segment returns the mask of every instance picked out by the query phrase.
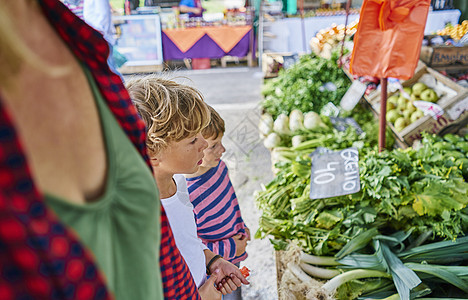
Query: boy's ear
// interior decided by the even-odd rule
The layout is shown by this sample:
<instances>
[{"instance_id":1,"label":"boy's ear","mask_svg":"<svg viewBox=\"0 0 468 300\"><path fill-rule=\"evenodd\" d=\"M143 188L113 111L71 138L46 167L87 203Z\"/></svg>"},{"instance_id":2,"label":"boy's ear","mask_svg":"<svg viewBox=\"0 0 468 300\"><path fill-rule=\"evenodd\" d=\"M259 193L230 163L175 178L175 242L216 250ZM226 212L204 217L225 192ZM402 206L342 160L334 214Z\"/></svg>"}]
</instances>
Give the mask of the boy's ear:
<instances>
[{"instance_id":1,"label":"boy's ear","mask_svg":"<svg viewBox=\"0 0 468 300\"><path fill-rule=\"evenodd\" d=\"M151 167L155 167L159 166L160 161L159 160L157 157L154 157L150 158L150 164L153 166Z\"/></svg>"},{"instance_id":2,"label":"boy's ear","mask_svg":"<svg viewBox=\"0 0 468 300\"><path fill-rule=\"evenodd\" d=\"M157 167L160 163L160 156L159 154L155 152L150 149L148 149L148 155L150 159L150 163L152 167Z\"/></svg>"}]
</instances>

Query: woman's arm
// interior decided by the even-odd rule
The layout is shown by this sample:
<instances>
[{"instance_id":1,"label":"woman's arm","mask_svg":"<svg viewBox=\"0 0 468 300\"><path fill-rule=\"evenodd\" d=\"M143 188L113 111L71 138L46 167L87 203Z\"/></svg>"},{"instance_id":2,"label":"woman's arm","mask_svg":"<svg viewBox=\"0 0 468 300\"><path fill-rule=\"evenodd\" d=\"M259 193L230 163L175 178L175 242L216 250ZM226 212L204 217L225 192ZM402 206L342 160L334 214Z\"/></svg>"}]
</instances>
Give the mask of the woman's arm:
<instances>
[{"instance_id":1,"label":"woman's arm","mask_svg":"<svg viewBox=\"0 0 468 300\"><path fill-rule=\"evenodd\" d=\"M182 13L190 13L197 14L197 15L201 13L202 12L202 8L198 7L191 7L184 5L180 5L179 7L179 11Z\"/></svg>"}]
</instances>

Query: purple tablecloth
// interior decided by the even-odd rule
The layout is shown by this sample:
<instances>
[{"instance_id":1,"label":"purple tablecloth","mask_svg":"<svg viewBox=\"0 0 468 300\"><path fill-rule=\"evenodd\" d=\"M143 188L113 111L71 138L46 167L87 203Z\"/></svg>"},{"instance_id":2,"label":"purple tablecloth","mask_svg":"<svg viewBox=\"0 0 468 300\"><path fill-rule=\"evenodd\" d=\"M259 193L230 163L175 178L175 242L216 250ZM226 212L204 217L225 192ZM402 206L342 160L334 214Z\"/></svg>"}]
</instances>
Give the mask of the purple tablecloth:
<instances>
[{"instance_id":1,"label":"purple tablecloth","mask_svg":"<svg viewBox=\"0 0 468 300\"><path fill-rule=\"evenodd\" d=\"M184 53L170 40L164 32L162 32L162 36L163 56L164 60L180 60L186 58L220 58L226 55L240 57L244 57L248 54L249 50L250 35L253 33L251 29L229 52L225 52L206 34L199 40L188 50Z\"/></svg>"}]
</instances>

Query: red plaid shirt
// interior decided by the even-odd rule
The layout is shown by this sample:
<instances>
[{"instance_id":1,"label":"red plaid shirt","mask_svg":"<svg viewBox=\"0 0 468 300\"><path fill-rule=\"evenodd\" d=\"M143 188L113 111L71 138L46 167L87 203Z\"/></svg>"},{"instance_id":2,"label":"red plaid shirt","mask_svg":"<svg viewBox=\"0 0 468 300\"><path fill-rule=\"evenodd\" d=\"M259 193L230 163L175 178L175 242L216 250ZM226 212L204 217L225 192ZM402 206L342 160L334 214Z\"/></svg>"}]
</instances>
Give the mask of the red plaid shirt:
<instances>
[{"instance_id":1,"label":"red plaid shirt","mask_svg":"<svg viewBox=\"0 0 468 300\"><path fill-rule=\"evenodd\" d=\"M45 205L41 195L33 182L23 149L9 115L0 98L0 300L9 299L108 299L112 298L90 255L73 234L62 225ZM109 48L102 35L88 26L57 0L38 0L46 17L77 58L89 68L102 94L119 123L144 158L148 162L145 145L144 124L137 114L119 76L110 71L107 62ZM164 211L161 206L161 233L160 264L163 281L165 299L200 299L197 289L187 266L175 245L175 241Z\"/></svg>"}]
</instances>

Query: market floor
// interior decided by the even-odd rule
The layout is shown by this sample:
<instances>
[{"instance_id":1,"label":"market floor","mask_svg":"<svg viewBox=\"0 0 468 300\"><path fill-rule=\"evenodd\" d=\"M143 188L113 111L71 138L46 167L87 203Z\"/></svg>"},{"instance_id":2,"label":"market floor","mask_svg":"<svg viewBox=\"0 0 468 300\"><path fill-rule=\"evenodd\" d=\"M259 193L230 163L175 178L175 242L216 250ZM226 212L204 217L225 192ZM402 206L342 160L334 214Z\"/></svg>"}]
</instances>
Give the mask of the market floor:
<instances>
[{"instance_id":1,"label":"market floor","mask_svg":"<svg viewBox=\"0 0 468 300\"><path fill-rule=\"evenodd\" d=\"M262 145L257 128L260 114L262 75L260 68L235 67L233 68L220 68L205 70L188 70L172 71L164 75L171 77L177 77L176 80L195 87L201 91L207 103L213 106L225 120L226 130L223 140L226 150L223 159L227 164L230 171L230 176L236 192L244 221L250 229L253 236L258 228L258 221L260 214L253 200L255 191L260 190L262 185L273 179L269 151ZM243 286L242 293L244 300L278 300L277 289L276 267L273 248L268 240L253 240L248 243L247 250L249 257L240 265L248 267L251 271L249 286Z\"/></svg>"}]
</instances>

